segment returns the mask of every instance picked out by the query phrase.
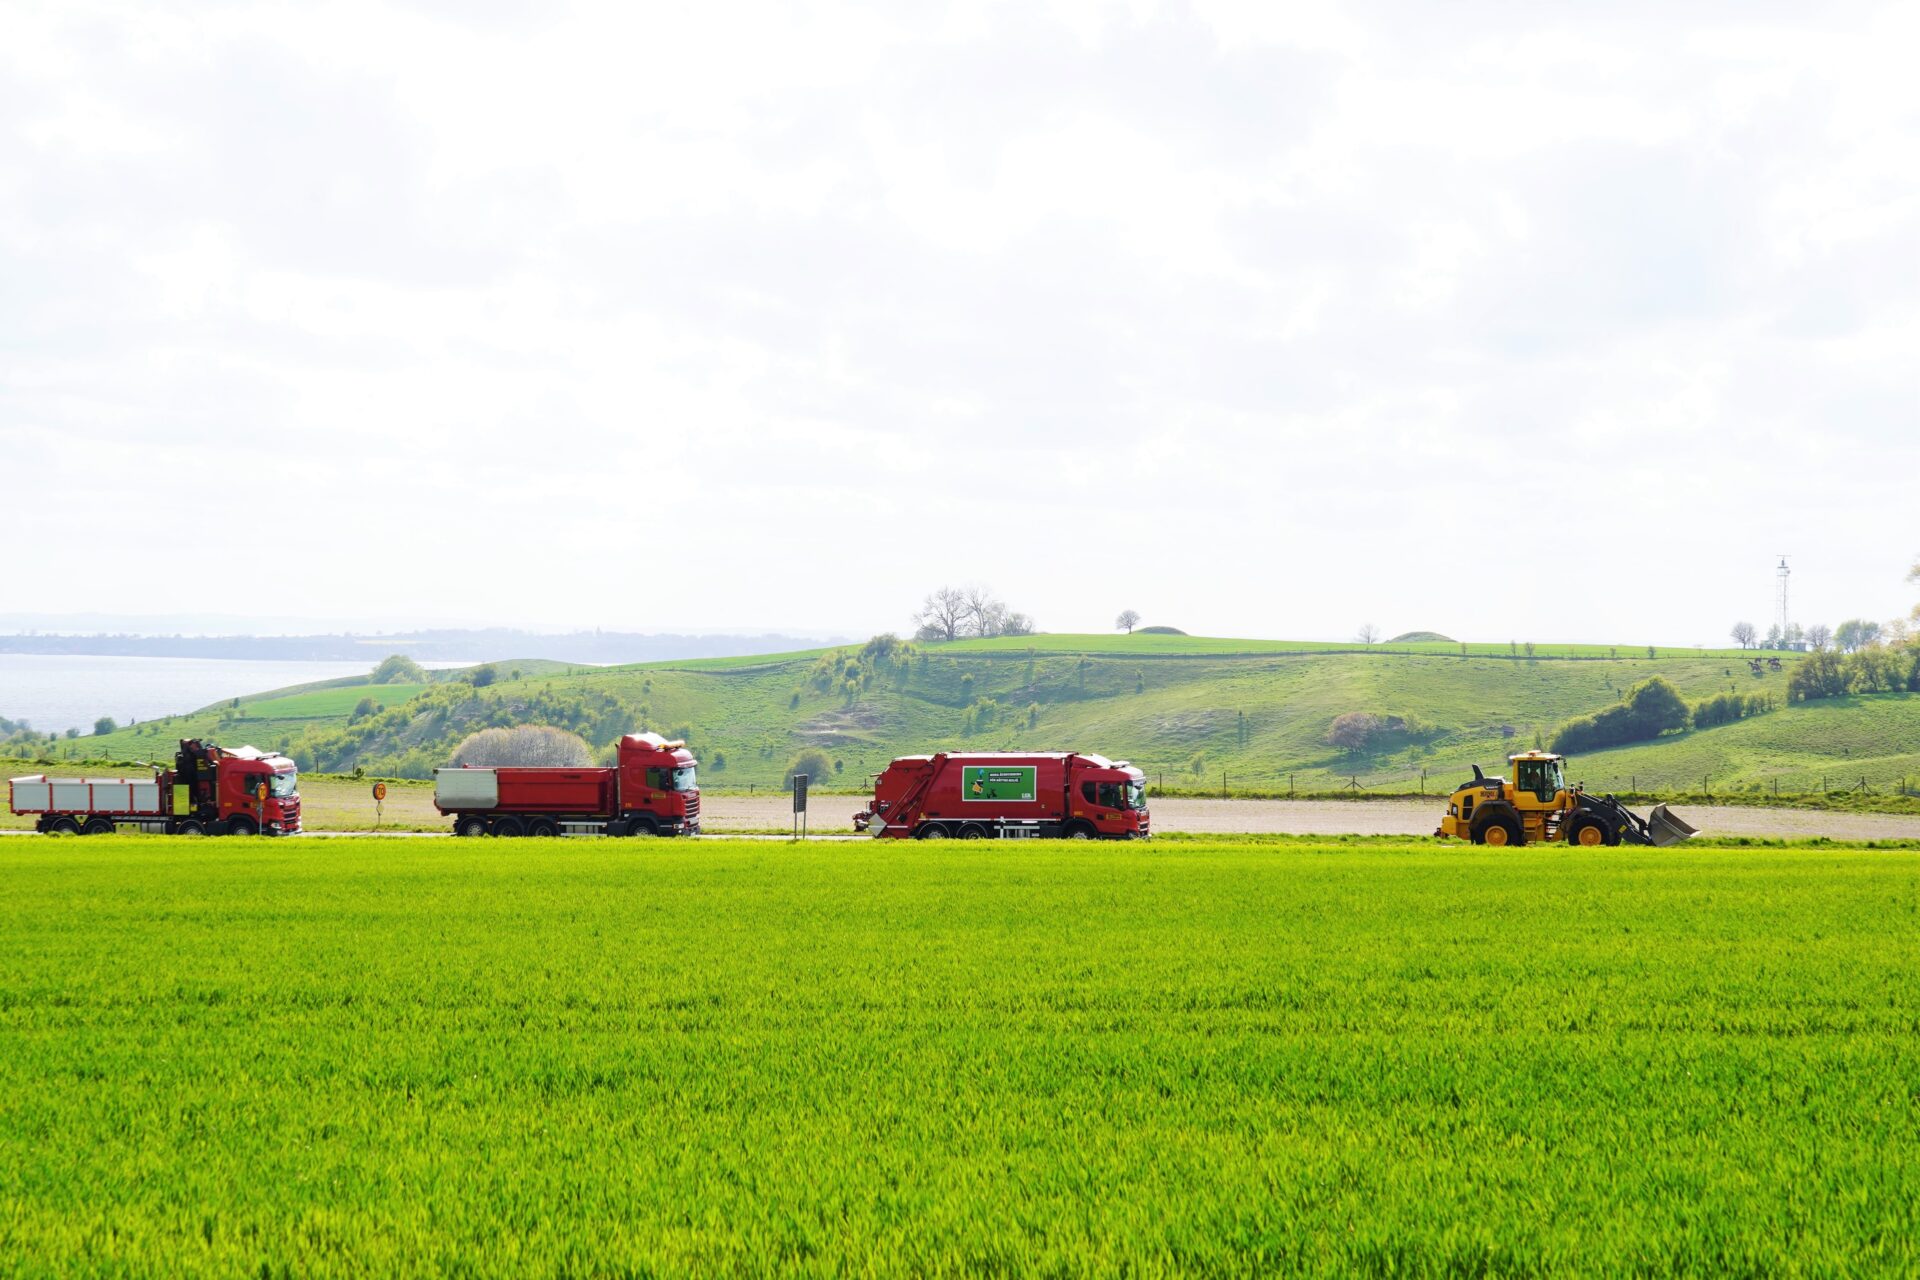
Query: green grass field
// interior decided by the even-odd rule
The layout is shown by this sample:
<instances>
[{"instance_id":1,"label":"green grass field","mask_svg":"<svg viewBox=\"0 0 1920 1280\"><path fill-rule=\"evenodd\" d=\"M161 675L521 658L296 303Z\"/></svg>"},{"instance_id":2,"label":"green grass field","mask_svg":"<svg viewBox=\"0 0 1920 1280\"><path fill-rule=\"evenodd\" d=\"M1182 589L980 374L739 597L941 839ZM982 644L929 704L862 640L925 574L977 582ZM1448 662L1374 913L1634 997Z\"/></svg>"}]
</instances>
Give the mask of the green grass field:
<instances>
[{"instance_id":1,"label":"green grass field","mask_svg":"<svg viewBox=\"0 0 1920 1280\"><path fill-rule=\"evenodd\" d=\"M81 841L0 840L0 1253L18 1273L219 1275L1208 1274L1914 1274L1920 1252L1920 853L1846 848L1479 852L1431 845L1189 842L1121 847L675 845L201 841L102 837Z\"/></svg>"}]
</instances>

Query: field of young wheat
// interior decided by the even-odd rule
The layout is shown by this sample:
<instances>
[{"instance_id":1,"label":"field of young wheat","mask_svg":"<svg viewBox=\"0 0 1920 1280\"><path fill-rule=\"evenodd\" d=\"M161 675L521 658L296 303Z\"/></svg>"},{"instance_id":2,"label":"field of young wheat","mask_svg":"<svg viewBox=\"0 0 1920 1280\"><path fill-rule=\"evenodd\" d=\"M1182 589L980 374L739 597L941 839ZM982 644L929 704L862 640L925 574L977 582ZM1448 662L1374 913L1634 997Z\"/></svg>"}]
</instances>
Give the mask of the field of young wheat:
<instances>
[{"instance_id":1,"label":"field of young wheat","mask_svg":"<svg viewBox=\"0 0 1920 1280\"><path fill-rule=\"evenodd\" d=\"M1920 852L1844 847L1609 851L1194 841L1101 846L259 840L0 840L0 1258L50 1274L916 1274L1860 1273L1913 1274L1920 1260Z\"/></svg>"}]
</instances>

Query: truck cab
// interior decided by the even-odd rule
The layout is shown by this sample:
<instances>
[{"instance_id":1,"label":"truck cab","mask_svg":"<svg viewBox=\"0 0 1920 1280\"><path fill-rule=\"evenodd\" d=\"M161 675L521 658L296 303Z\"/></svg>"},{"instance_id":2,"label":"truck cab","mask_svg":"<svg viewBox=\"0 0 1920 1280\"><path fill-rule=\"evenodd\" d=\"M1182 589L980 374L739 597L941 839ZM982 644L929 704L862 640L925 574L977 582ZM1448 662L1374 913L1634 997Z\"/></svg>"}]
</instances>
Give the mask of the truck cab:
<instances>
[{"instance_id":1,"label":"truck cab","mask_svg":"<svg viewBox=\"0 0 1920 1280\"><path fill-rule=\"evenodd\" d=\"M697 785L697 760L682 740L670 741L653 732L623 735L617 748L619 809L630 831L641 824L651 824L651 835L697 834L699 830L700 797Z\"/></svg>"},{"instance_id":2,"label":"truck cab","mask_svg":"<svg viewBox=\"0 0 1920 1280\"><path fill-rule=\"evenodd\" d=\"M1096 836L1122 838L1146 838L1150 833L1150 816L1146 804L1145 773L1126 762L1112 762L1097 756L1079 757L1070 779L1069 810L1071 816L1091 825Z\"/></svg>"},{"instance_id":3,"label":"truck cab","mask_svg":"<svg viewBox=\"0 0 1920 1280\"><path fill-rule=\"evenodd\" d=\"M194 740L183 740L172 771L161 778L164 785L172 786L174 823L192 825L209 834L293 834L301 830L297 770L291 759L249 746L228 749Z\"/></svg>"}]
</instances>

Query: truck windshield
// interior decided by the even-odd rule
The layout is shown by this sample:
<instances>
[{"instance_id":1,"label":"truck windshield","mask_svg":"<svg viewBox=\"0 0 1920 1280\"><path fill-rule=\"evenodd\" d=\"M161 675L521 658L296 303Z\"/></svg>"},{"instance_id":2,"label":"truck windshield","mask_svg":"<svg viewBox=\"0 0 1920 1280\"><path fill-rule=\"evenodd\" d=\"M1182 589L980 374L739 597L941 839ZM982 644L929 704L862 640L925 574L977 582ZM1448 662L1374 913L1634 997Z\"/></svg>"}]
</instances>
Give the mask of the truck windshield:
<instances>
[{"instance_id":1,"label":"truck windshield","mask_svg":"<svg viewBox=\"0 0 1920 1280\"><path fill-rule=\"evenodd\" d=\"M297 794L297 774L293 770L282 773L275 773L266 779L270 795L275 798L291 798Z\"/></svg>"},{"instance_id":2,"label":"truck windshield","mask_svg":"<svg viewBox=\"0 0 1920 1280\"><path fill-rule=\"evenodd\" d=\"M696 790L696 767L691 765L676 768L670 771L670 790L684 792Z\"/></svg>"}]
</instances>

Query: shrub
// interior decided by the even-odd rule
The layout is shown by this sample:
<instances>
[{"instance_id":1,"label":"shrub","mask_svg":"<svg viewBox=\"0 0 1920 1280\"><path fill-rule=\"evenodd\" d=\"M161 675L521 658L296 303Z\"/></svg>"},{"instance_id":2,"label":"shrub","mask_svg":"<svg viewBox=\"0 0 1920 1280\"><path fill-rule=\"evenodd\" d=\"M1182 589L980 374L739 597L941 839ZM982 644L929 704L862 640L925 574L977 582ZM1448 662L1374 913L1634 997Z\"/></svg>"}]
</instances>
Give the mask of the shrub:
<instances>
[{"instance_id":1,"label":"shrub","mask_svg":"<svg viewBox=\"0 0 1920 1280\"><path fill-rule=\"evenodd\" d=\"M1831 649L1817 649L1795 664L1788 680L1787 693L1789 701L1807 701L1839 696L1847 692L1848 680L1843 658Z\"/></svg>"},{"instance_id":2,"label":"shrub","mask_svg":"<svg viewBox=\"0 0 1920 1280\"><path fill-rule=\"evenodd\" d=\"M382 660L372 671L369 678L371 684L391 684L396 683L421 684L427 682L427 675L416 661L404 654L393 654Z\"/></svg>"},{"instance_id":3,"label":"shrub","mask_svg":"<svg viewBox=\"0 0 1920 1280\"><path fill-rule=\"evenodd\" d=\"M1667 732L1687 728L1692 722L1692 713L1679 693L1664 678L1654 677L1634 687L1622 704L1592 715L1570 721L1555 731L1551 749L1564 754L1573 754L1654 739Z\"/></svg>"},{"instance_id":4,"label":"shrub","mask_svg":"<svg viewBox=\"0 0 1920 1280\"><path fill-rule=\"evenodd\" d=\"M470 735L455 748L451 763L455 765L581 767L592 764L593 755L586 741L573 732L547 725L525 725L508 728L489 728Z\"/></svg>"},{"instance_id":5,"label":"shrub","mask_svg":"<svg viewBox=\"0 0 1920 1280\"><path fill-rule=\"evenodd\" d=\"M1706 699L1693 708L1693 728L1700 729L1722 725L1763 713L1768 709L1766 699L1758 695L1745 695L1729 692Z\"/></svg>"},{"instance_id":6,"label":"shrub","mask_svg":"<svg viewBox=\"0 0 1920 1280\"><path fill-rule=\"evenodd\" d=\"M93 733L96 737L113 733L117 727L115 720L111 717L101 717L94 722Z\"/></svg>"},{"instance_id":7,"label":"shrub","mask_svg":"<svg viewBox=\"0 0 1920 1280\"><path fill-rule=\"evenodd\" d=\"M783 790L792 791L795 774L806 774L811 783L820 781L832 772L832 762L825 752L816 748L807 748L795 755L783 773Z\"/></svg>"},{"instance_id":8,"label":"shrub","mask_svg":"<svg viewBox=\"0 0 1920 1280\"><path fill-rule=\"evenodd\" d=\"M473 669L469 676L469 681L474 688L484 688L494 683L497 678L497 670L490 664L484 664Z\"/></svg>"}]
</instances>

